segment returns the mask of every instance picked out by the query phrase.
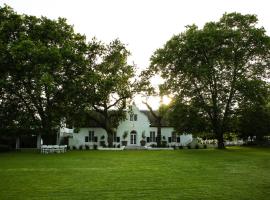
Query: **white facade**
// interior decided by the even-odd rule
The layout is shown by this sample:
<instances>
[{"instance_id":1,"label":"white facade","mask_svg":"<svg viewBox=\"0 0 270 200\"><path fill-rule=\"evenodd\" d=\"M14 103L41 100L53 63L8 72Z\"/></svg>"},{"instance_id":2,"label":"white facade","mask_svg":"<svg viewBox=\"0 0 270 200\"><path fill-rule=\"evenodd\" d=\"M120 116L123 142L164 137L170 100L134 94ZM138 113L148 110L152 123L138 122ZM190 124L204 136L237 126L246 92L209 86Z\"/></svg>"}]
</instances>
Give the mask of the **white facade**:
<instances>
[{"instance_id":1,"label":"white facade","mask_svg":"<svg viewBox=\"0 0 270 200\"><path fill-rule=\"evenodd\" d=\"M119 125L116 131L116 135L114 137L114 146L119 147L124 145L131 146L142 146L140 141L144 140L146 144L144 145L147 146L156 145L157 127L153 127L147 115L142 112L134 105L131 106L132 112L127 112L126 120L122 121ZM66 134L70 136L68 140L68 145L76 148L88 146L91 148L95 145L100 146L104 145L108 145L107 140L107 135L106 131L102 128L93 128L90 127L86 128L79 128L78 133L74 133L73 129L61 128L60 134L62 137ZM161 140L165 142L167 146L184 146L192 141L192 134L186 134L178 135L174 132L174 128L170 127L161 127ZM125 133L127 136L126 138L122 138Z\"/></svg>"}]
</instances>

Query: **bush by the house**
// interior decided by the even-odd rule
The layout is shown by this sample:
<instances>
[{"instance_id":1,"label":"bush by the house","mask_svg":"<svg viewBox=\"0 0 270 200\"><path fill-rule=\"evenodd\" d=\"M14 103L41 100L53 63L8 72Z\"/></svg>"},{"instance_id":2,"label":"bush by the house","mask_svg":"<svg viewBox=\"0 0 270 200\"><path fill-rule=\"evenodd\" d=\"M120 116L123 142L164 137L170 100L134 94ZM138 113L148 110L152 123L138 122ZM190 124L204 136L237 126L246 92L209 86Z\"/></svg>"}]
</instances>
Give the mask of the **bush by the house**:
<instances>
[{"instance_id":1,"label":"bush by the house","mask_svg":"<svg viewBox=\"0 0 270 200\"><path fill-rule=\"evenodd\" d=\"M153 148L158 147L156 146L158 145L154 144L149 145Z\"/></svg>"},{"instance_id":2,"label":"bush by the house","mask_svg":"<svg viewBox=\"0 0 270 200\"><path fill-rule=\"evenodd\" d=\"M161 147L167 147L167 141L162 141L161 143Z\"/></svg>"}]
</instances>

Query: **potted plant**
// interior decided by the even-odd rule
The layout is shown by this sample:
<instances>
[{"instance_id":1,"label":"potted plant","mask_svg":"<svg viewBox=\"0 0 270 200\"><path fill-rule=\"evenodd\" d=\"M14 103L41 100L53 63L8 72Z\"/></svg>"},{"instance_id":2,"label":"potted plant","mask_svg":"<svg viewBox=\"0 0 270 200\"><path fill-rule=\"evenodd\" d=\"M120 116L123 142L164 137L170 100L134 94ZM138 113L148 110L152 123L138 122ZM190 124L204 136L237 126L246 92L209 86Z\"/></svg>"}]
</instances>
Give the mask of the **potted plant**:
<instances>
[{"instance_id":1,"label":"potted plant","mask_svg":"<svg viewBox=\"0 0 270 200\"><path fill-rule=\"evenodd\" d=\"M101 139L100 144L100 146L105 147L106 147L105 140L104 142L105 136L103 134L100 139Z\"/></svg>"},{"instance_id":2,"label":"potted plant","mask_svg":"<svg viewBox=\"0 0 270 200\"><path fill-rule=\"evenodd\" d=\"M146 144L145 137L146 139L145 132L144 130L142 133L142 140L140 141L141 145L141 146L145 146Z\"/></svg>"},{"instance_id":3,"label":"potted plant","mask_svg":"<svg viewBox=\"0 0 270 200\"><path fill-rule=\"evenodd\" d=\"M126 130L122 136L124 140L123 142L122 140L122 146L127 146L127 142L126 139L128 135L128 132Z\"/></svg>"}]
</instances>

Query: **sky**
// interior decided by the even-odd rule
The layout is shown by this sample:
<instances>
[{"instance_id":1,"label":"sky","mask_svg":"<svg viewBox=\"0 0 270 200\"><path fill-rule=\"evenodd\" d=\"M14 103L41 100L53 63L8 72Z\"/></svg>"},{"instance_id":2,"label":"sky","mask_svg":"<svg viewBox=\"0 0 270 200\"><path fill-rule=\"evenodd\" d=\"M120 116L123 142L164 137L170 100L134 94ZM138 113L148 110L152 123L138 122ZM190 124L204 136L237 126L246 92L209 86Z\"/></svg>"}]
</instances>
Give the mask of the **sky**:
<instances>
[{"instance_id":1,"label":"sky","mask_svg":"<svg viewBox=\"0 0 270 200\"><path fill-rule=\"evenodd\" d=\"M127 45L127 48L132 54L128 62L134 62L139 70L145 69L150 63L149 59L155 50L162 47L173 35L184 31L186 25L196 24L201 28L206 22L213 21L218 21L224 12L239 12L243 14L257 14L259 21L259 26L263 26L266 30L268 35L270 35L270 1L264 0L168 0L0 0L0 6L6 4L10 6L18 13L39 16L45 16L52 19L56 19L60 17L66 18L69 24L74 25L75 31L85 35L89 41L94 37L102 41L107 43L117 38ZM154 107L158 107L158 99L151 99L156 102ZM156 79L152 84L158 84L160 80Z\"/></svg>"}]
</instances>

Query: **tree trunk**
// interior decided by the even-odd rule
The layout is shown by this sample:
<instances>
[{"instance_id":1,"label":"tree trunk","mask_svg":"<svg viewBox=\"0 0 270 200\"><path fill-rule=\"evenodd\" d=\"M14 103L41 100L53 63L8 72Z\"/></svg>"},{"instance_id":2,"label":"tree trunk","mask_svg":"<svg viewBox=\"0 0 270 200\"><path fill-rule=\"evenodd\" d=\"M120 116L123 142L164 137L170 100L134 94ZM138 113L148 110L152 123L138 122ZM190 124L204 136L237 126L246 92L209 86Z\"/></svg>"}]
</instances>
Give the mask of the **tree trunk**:
<instances>
[{"instance_id":1,"label":"tree trunk","mask_svg":"<svg viewBox=\"0 0 270 200\"><path fill-rule=\"evenodd\" d=\"M161 147L161 123L162 117L158 116L157 119L157 136L156 140L157 144L157 147Z\"/></svg>"},{"instance_id":2,"label":"tree trunk","mask_svg":"<svg viewBox=\"0 0 270 200\"><path fill-rule=\"evenodd\" d=\"M56 144L59 145L60 145L60 131L58 132L56 132Z\"/></svg>"},{"instance_id":3,"label":"tree trunk","mask_svg":"<svg viewBox=\"0 0 270 200\"><path fill-rule=\"evenodd\" d=\"M217 140L218 140L218 149L225 149L224 142L223 134L223 130L220 124L219 122L218 124L218 120L214 120L212 124L213 124L213 130Z\"/></svg>"},{"instance_id":4,"label":"tree trunk","mask_svg":"<svg viewBox=\"0 0 270 200\"><path fill-rule=\"evenodd\" d=\"M157 128L157 136L156 141L157 139L156 143L157 141L157 146L160 147L161 147L161 127L160 124Z\"/></svg>"},{"instance_id":5,"label":"tree trunk","mask_svg":"<svg viewBox=\"0 0 270 200\"><path fill-rule=\"evenodd\" d=\"M113 147L113 131L107 131L107 134L108 138L107 136L108 147L111 147L109 148Z\"/></svg>"},{"instance_id":6,"label":"tree trunk","mask_svg":"<svg viewBox=\"0 0 270 200\"><path fill-rule=\"evenodd\" d=\"M217 138L218 140L218 149L225 149L224 141L223 137L223 133L222 132L220 133L219 134Z\"/></svg>"}]
</instances>

